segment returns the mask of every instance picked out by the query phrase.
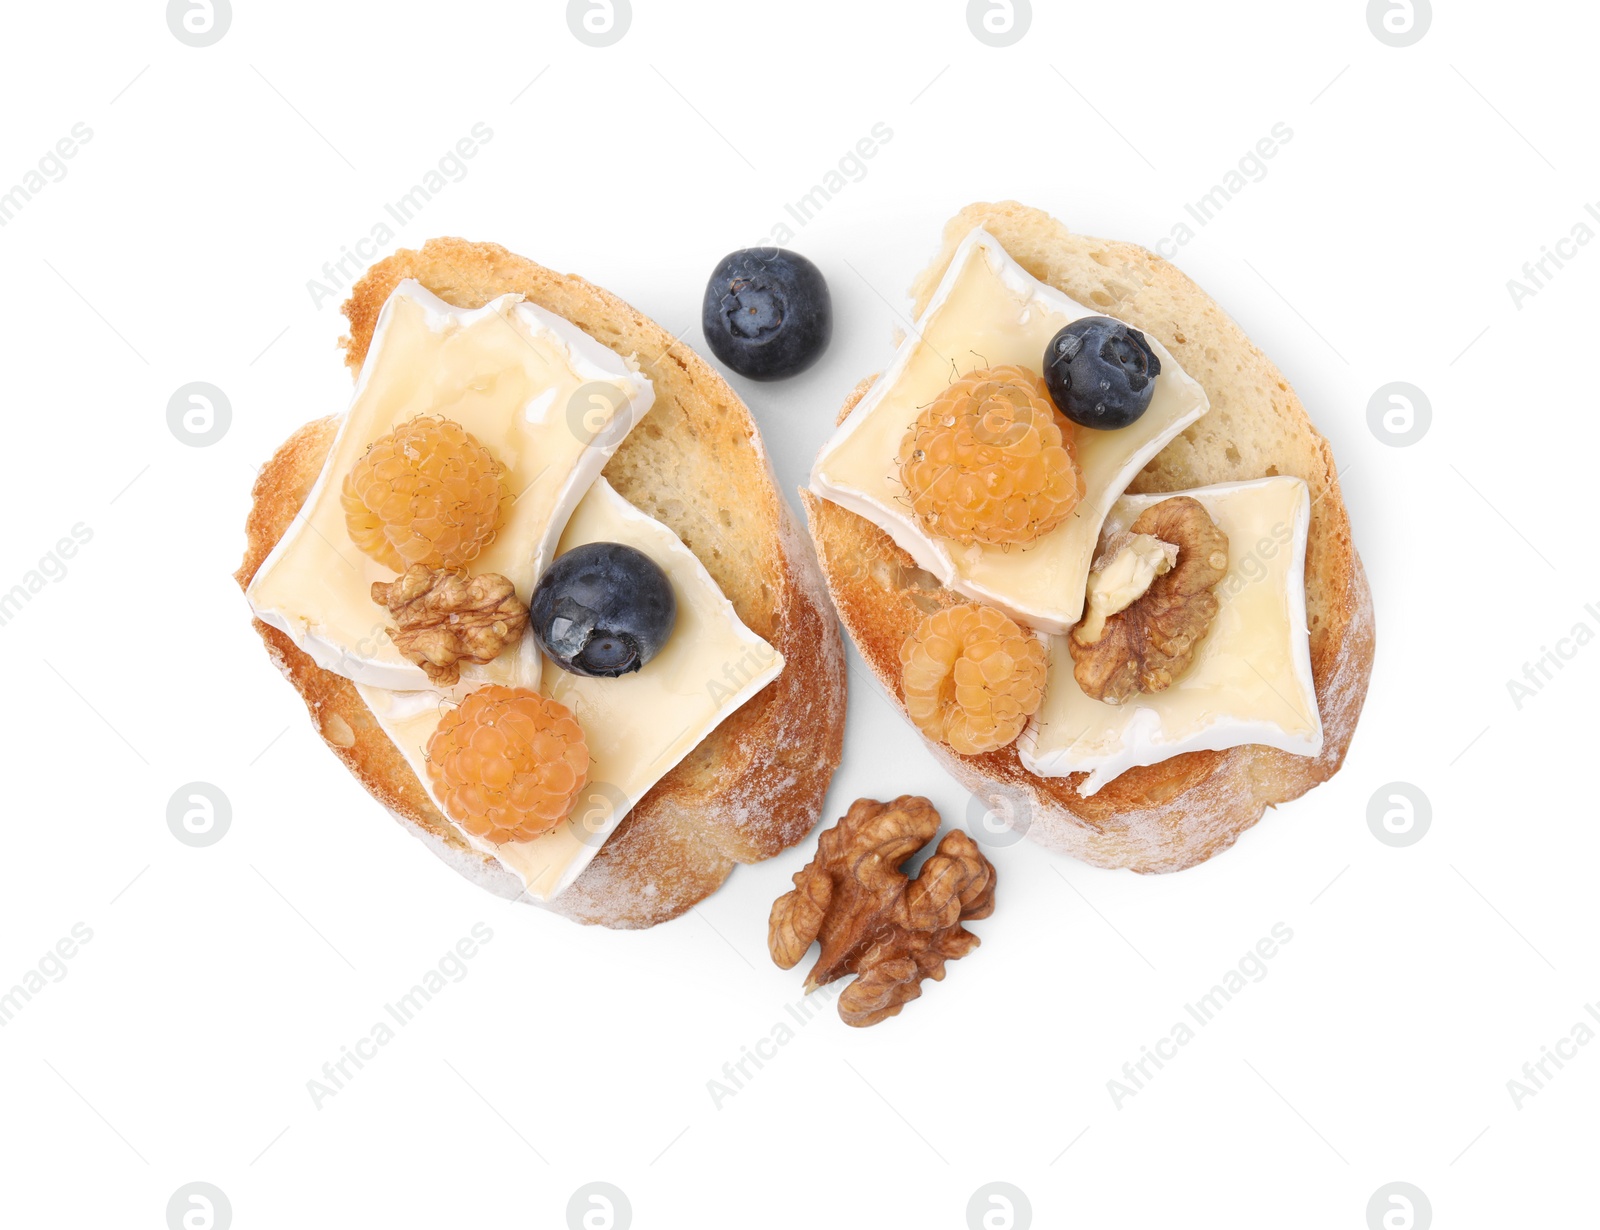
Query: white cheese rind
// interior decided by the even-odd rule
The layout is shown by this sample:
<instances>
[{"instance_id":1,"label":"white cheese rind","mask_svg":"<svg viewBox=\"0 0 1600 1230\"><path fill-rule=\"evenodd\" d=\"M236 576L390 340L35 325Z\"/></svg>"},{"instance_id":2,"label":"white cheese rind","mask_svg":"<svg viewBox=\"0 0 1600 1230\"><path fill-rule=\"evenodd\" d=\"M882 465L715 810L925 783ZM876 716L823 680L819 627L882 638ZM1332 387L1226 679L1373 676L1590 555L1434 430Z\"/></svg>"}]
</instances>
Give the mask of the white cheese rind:
<instances>
[{"instance_id":1,"label":"white cheese rind","mask_svg":"<svg viewBox=\"0 0 1600 1230\"><path fill-rule=\"evenodd\" d=\"M342 481L373 441L419 414L439 414L463 424L507 468L506 483L513 497L494 542L471 564L474 572L498 572L512 580L519 598L526 603L573 509L626 435L654 402L650 380L573 325L512 293L475 310L456 308L408 279L398 286L383 307L348 410L312 492L246 591L257 617L284 632L321 667L360 683L398 691L430 687L424 672L401 655L388 636L389 613L370 599L372 582L393 580L395 572L364 555L350 540L339 498ZM520 646L488 664L463 666L461 691L487 683L537 687L541 664L531 633Z\"/></svg>"},{"instance_id":2,"label":"white cheese rind","mask_svg":"<svg viewBox=\"0 0 1600 1230\"><path fill-rule=\"evenodd\" d=\"M782 672L783 655L744 625L710 574L673 531L633 507L600 478L574 510L556 554L592 541L624 542L646 553L668 572L679 608L674 633L657 656L637 672L617 679L591 679L570 674L546 662L541 690L575 712L591 752L590 782L564 826L533 841L494 846L463 834L475 847L494 856L521 879L530 898L549 901L570 885L637 801L722 722ZM363 699L438 806L427 775L426 748L450 700L441 692L396 692L357 684Z\"/></svg>"},{"instance_id":3,"label":"white cheese rind","mask_svg":"<svg viewBox=\"0 0 1600 1230\"><path fill-rule=\"evenodd\" d=\"M1188 491L1124 496L1113 507L1104 525L1107 538L1126 530L1144 509L1180 493L1198 499L1229 539L1229 571L1216 589L1220 608L1188 671L1164 692L1137 695L1120 706L1086 697L1073 678L1073 662L1064 637L1050 638L1050 664L1043 703L1017 743L1023 767L1044 778L1089 772L1078 791L1088 797L1131 767L1162 762L1184 752L1259 744L1310 757L1322 752L1323 733L1312 674L1304 592L1305 555L1310 516L1309 489L1298 477L1275 477Z\"/></svg>"},{"instance_id":4,"label":"white cheese rind","mask_svg":"<svg viewBox=\"0 0 1600 1230\"><path fill-rule=\"evenodd\" d=\"M975 228L961 241L931 302L881 378L876 381L817 456L810 479L811 490L872 521L947 587L1002 611L1037 631L1063 634L1080 619L1086 582L1104 516L1138 471L1170 441L1209 409L1206 394L1155 336L1145 335L1162 366L1150 407L1131 427L1107 432L1076 428L1078 457L1087 484L1087 495L1066 523L1025 547L966 546L930 536L907 507L895 467L899 443L920 410L960 374L978 367L1019 364L1039 373L1048 341L1067 323L1099 313L1029 275L983 228Z\"/></svg>"}]
</instances>

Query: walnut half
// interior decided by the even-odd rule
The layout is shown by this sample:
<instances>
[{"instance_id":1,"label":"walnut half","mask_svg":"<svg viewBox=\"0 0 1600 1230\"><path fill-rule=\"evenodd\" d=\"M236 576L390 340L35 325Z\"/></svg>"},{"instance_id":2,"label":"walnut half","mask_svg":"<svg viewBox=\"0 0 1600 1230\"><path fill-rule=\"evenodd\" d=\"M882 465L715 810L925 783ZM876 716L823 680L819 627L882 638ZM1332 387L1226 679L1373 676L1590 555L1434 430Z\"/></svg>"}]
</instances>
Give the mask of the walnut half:
<instances>
[{"instance_id":1,"label":"walnut half","mask_svg":"<svg viewBox=\"0 0 1600 1230\"><path fill-rule=\"evenodd\" d=\"M807 993L848 974L857 977L839 996L838 1012L847 1025L868 1026L898 1014L905 1003L921 995L922 979L943 980L946 961L964 956L980 943L960 922L989 916L993 909L995 870L969 836L960 830L949 832L911 880L899 868L938 833L941 818L927 798L905 795L888 803L859 799L842 819L821 834L814 860L793 877L796 888L775 902L769 922L769 950L779 968L793 968L816 939L822 950L805 983Z\"/></svg>"},{"instance_id":2,"label":"walnut half","mask_svg":"<svg viewBox=\"0 0 1600 1230\"><path fill-rule=\"evenodd\" d=\"M1076 681L1087 696L1109 703L1121 704L1139 692L1154 693L1166 689L1188 669L1220 606L1213 590L1228 572L1229 540L1197 500L1179 495L1147 508L1127 530L1131 537L1146 535L1178 549L1170 570L1156 574L1141 597L1102 622L1085 620L1067 637Z\"/></svg>"},{"instance_id":3,"label":"walnut half","mask_svg":"<svg viewBox=\"0 0 1600 1230\"><path fill-rule=\"evenodd\" d=\"M495 572L472 576L464 569L433 569L417 563L390 584L374 583L370 589L373 600L388 609L398 625L388 631L397 648L409 660L419 665L436 686L451 686L459 680L461 660L486 664L520 640L529 620L527 610L517 598L512 581Z\"/></svg>"}]
</instances>

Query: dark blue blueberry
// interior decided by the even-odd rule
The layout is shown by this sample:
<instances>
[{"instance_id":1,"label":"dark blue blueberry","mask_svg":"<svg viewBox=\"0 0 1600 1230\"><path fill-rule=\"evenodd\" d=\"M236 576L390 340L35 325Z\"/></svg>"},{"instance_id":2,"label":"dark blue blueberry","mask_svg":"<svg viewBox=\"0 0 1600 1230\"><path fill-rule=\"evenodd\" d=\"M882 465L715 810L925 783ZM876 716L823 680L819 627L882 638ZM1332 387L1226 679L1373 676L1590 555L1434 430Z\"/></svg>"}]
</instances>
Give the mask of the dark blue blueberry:
<instances>
[{"instance_id":1,"label":"dark blue blueberry","mask_svg":"<svg viewBox=\"0 0 1600 1230\"><path fill-rule=\"evenodd\" d=\"M756 248L733 252L719 261L706 286L702 309L702 327L707 343L718 360L739 374L755 380L774 380L792 376L811 366L829 345L832 328L831 296L822 273L813 263L799 254L776 248Z\"/></svg>"},{"instance_id":2,"label":"dark blue blueberry","mask_svg":"<svg viewBox=\"0 0 1600 1230\"><path fill-rule=\"evenodd\" d=\"M542 650L562 669L581 676L613 678L638 670L658 653L673 632L677 604L669 577L653 559L629 545L597 541L577 547L558 557L536 585L530 606L532 627Z\"/></svg>"},{"instance_id":3,"label":"dark blue blueberry","mask_svg":"<svg viewBox=\"0 0 1600 1230\"><path fill-rule=\"evenodd\" d=\"M1112 430L1127 427L1137 420L1150 405L1161 366L1143 334L1119 321L1103 316L1092 316L1077 320L1060 330L1047 345L1043 359L1045 382L1056 405L1071 421L1091 429Z\"/></svg>"}]
</instances>

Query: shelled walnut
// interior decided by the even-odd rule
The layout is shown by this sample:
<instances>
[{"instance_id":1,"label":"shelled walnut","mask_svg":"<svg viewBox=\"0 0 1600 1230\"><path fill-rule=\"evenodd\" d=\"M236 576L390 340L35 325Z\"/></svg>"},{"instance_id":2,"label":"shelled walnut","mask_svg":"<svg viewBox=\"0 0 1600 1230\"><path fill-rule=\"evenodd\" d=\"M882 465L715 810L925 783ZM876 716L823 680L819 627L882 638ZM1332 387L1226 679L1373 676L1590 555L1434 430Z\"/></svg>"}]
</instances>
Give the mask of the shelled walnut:
<instances>
[{"instance_id":1,"label":"shelled walnut","mask_svg":"<svg viewBox=\"0 0 1600 1230\"><path fill-rule=\"evenodd\" d=\"M1120 704L1139 692L1154 693L1166 689L1188 669L1220 606L1213 590L1226 575L1229 562L1229 540L1198 501L1185 495L1164 500L1144 510L1128 529L1126 551L1135 551L1142 536L1176 548L1176 558L1154 561L1147 589L1127 606L1100 619L1094 611L1067 637L1076 681L1086 695L1110 704Z\"/></svg>"},{"instance_id":2,"label":"shelled walnut","mask_svg":"<svg viewBox=\"0 0 1600 1230\"><path fill-rule=\"evenodd\" d=\"M988 917L993 911L995 870L969 836L958 830L947 834L913 880L900 871L902 865L933 838L940 826L940 817L928 799L906 795L887 803L861 798L841 820L820 835L816 857L794 877L795 888L774 903L769 924L769 950L779 968L794 968L816 939L822 950L805 983L807 993L849 974L857 977L839 996L838 1012L847 1025L867 1026L898 1014L905 1003L920 996L922 979L943 980L946 962L966 955L980 943L960 922Z\"/></svg>"},{"instance_id":3,"label":"shelled walnut","mask_svg":"<svg viewBox=\"0 0 1600 1230\"><path fill-rule=\"evenodd\" d=\"M465 569L432 569L417 563L390 584L374 583L371 588L372 599L389 610L398 626L389 630L391 638L404 657L420 666L435 685L450 686L459 681L460 661L487 663L520 640L529 620L527 610L516 596L511 580L491 572L472 577Z\"/></svg>"}]
</instances>

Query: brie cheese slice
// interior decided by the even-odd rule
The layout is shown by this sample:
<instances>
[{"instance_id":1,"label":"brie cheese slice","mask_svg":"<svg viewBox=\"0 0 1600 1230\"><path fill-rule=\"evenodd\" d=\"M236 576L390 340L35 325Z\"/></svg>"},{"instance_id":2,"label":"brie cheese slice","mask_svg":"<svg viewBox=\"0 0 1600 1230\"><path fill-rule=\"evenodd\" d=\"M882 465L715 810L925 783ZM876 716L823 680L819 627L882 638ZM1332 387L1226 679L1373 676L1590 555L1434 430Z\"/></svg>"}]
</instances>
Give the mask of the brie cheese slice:
<instances>
[{"instance_id":1,"label":"brie cheese slice","mask_svg":"<svg viewBox=\"0 0 1600 1230\"><path fill-rule=\"evenodd\" d=\"M569 708L582 726L591 757L589 782L564 825L534 840L497 846L466 836L475 847L494 856L522 880L530 897L548 901L569 886L636 802L724 720L780 674L783 655L745 625L710 574L673 531L632 506L601 477L577 506L559 542L556 556L581 544L599 541L624 543L646 553L668 573L678 603L674 631L661 651L639 671L614 679L584 678L546 663L541 691ZM450 700L438 691L399 692L357 684L361 696L438 806L427 772L426 750Z\"/></svg>"},{"instance_id":2,"label":"brie cheese slice","mask_svg":"<svg viewBox=\"0 0 1600 1230\"><path fill-rule=\"evenodd\" d=\"M1260 744L1311 757L1322 752L1323 732L1312 673L1304 591L1305 554L1310 515L1309 488L1299 477L1275 477L1188 491L1124 496L1115 503L1104 525L1107 540L1125 532L1144 509L1180 493L1197 499L1229 539L1229 570L1214 591L1220 607L1188 670L1164 692L1137 695L1119 706L1089 698L1078 686L1065 636L1050 637L1050 662L1043 703L1018 741L1020 760L1029 771L1046 778L1089 772L1079 792L1088 797L1130 767L1158 763L1184 752Z\"/></svg>"},{"instance_id":3,"label":"brie cheese slice","mask_svg":"<svg viewBox=\"0 0 1600 1230\"><path fill-rule=\"evenodd\" d=\"M494 540L470 565L474 573L496 572L512 580L518 599L527 604L570 514L623 438L654 402L648 378L566 320L508 293L473 311L448 305L411 279L401 282L383 307L353 397L317 482L295 519L248 587L247 597L258 618L284 632L322 667L364 685L399 690L429 688L425 673L401 654L389 638L390 613L371 598L371 583L393 581L395 572L362 553L349 536L339 494L345 477L374 441L419 415L437 414L462 424L505 468L504 482L513 497ZM535 687L541 664L532 633L487 665L462 664L461 690L489 683Z\"/></svg>"},{"instance_id":4,"label":"brie cheese slice","mask_svg":"<svg viewBox=\"0 0 1600 1230\"><path fill-rule=\"evenodd\" d=\"M976 368L1018 364L1040 373L1047 344L1062 327L1082 317L1101 314L1029 275L983 228L976 228L961 242L932 300L890 364L819 453L811 475L811 490L874 522L946 587L1003 611L1034 630L1064 634L1082 615L1085 585L1105 514L1142 467L1209 407L1205 393L1154 335L1145 335L1161 366L1151 405L1133 425L1111 432L1074 427L1087 494L1066 522L1023 548L964 544L931 537L910 510L897 474L896 459L902 438L919 413L957 377Z\"/></svg>"}]
</instances>

